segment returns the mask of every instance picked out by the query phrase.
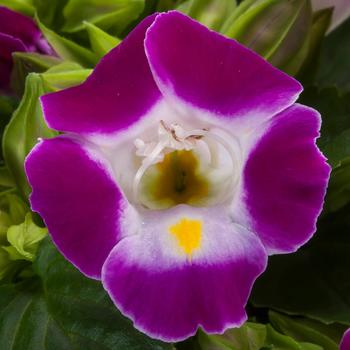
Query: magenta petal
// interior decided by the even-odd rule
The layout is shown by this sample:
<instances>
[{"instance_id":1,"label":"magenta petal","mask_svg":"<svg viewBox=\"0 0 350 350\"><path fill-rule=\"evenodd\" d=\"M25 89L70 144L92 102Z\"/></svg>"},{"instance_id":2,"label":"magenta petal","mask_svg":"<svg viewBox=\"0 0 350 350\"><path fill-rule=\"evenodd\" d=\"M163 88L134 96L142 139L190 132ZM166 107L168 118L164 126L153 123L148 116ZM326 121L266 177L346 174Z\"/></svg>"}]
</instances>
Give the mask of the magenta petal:
<instances>
[{"instance_id":1,"label":"magenta petal","mask_svg":"<svg viewBox=\"0 0 350 350\"><path fill-rule=\"evenodd\" d=\"M25 51L29 51L52 54L52 49L48 46L46 42L42 37L40 30L32 19L19 13L2 6L0 6L0 32L21 40L25 47Z\"/></svg>"},{"instance_id":2,"label":"magenta petal","mask_svg":"<svg viewBox=\"0 0 350 350\"><path fill-rule=\"evenodd\" d=\"M81 133L111 133L126 128L141 118L159 99L161 95L153 79L144 51L143 43L146 30L153 21L155 14L144 20L124 39L122 43L105 56L96 67L88 79L81 85L58 92L45 95L41 98L44 114L49 126L57 130Z\"/></svg>"},{"instance_id":3,"label":"magenta petal","mask_svg":"<svg viewBox=\"0 0 350 350\"><path fill-rule=\"evenodd\" d=\"M23 44L20 40L6 34L0 33L0 90L7 92L9 89L10 80L12 68L13 67L12 54L14 52L21 51L25 51L25 48Z\"/></svg>"},{"instance_id":4,"label":"magenta petal","mask_svg":"<svg viewBox=\"0 0 350 350\"><path fill-rule=\"evenodd\" d=\"M264 271L266 264L266 253L261 243L257 237L242 227L233 225L224 232L216 232L220 236L226 237L224 243L218 244L213 231L211 248L205 257L179 262L167 251L159 247L156 241L161 241L162 232L150 232L127 237L120 241L112 251L103 267L102 282L119 310L126 316L132 319L136 328L152 337L169 342L180 341L196 333L199 326L209 333L221 333L227 328L240 326L247 318L244 308L247 302L251 288L256 278ZM220 229L220 223L216 223L216 230Z\"/></svg>"},{"instance_id":5,"label":"magenta petal","mask_svg":"<svg viewBox=\"0 0 350 350\"><path fill-rule=\"evenodd\" d=\"M148 31L145 42L146 52L156 81L165 96L170 96L174 94L181 99L195 106L217 114L233 117L242 117L256 115L257 118L263 119L279 112L293 103L302 89L301 85L295 80L273 67L256 54L236 42L208 29L202 25L179 12L173 11L158 16Z\"/></svg>"},{"instance_id":6,"label":"magenta petal","mask_svg":"<svg viewBox=\"0 0 350 350\"><path fill-rule=\"evenodd\" d=\"M270 253L291 252L295 250L311 238L316 229L316 222L322 208L330 171L330 167L316 146L315 139L319 136L320 116L315 110L301 105L296 104L282 112L274 118L270 126L249 156L244 171L244 198L251 223L251 229L258 234Z\"/></svg>"},{"instance_id":7,"label":"magenta petal","mask_svg":"<svg viewBox=\"0 0 350 350\"><path fill-rule=\"evenodd\" d=\"M26 173L33 190L30 199L32 209L41 215L55 243L62 254L87 276L99 279L102 266L107 256L119 238L118 225L121 198L121 194L102 163L94 160L87 153L77 142L62 137L43 141L34 148L27 158L25 163Z\"/></svg>"},{"instance_id":8,"label":"magenta petal","mask_svg":"<svg viewBox=\"0 0 350 350\"><path fill-rule=\"evenodd\" d=\"M350 329L348 329L344 334L340 344L340 348L338 349L343 350L350 350Z\"/></svg>"}]
</instances>

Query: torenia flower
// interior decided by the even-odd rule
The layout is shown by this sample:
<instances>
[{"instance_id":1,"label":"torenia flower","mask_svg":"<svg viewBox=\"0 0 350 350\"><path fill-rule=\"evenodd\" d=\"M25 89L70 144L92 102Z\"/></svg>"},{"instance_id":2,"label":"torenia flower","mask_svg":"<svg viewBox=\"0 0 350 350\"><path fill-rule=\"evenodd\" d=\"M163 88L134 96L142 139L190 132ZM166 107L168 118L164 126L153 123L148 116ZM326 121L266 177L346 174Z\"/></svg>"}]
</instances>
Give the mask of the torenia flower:
<instances>
[{"instance_id":1,"label":"torenia flower","mask_svg":"<svg viewBox=\"0 0 350 350\"><path fill-rule=\"evenodd\" d=\"M39 29L32 19L0 5L0 90L7 91L9 90L10 77L13 63L12 60L12 53L17 52L34 52L46 54L52 54L53 52L51 48L42 35Z\"/></svg>"},{"instance_id":2,"label":"torenia flower","mask_svg":"<svg viewBox=\"0 0 350 350\"><path fill-rule=\"evenodd\" d=\"M26 172L33 190L30 200L33 209L41 214L55 243L64 256L87 276L100 279L119 310L133 320L135 327L153 337L168 341L177 341L194 334L199 326L209 333L219 333L230 327L240 326L247 318L244 308L254 281L265 269L268 254L293 252L312 236L322 205L329 174L329 167L314 143L319 134L320 116L315 110L294 103L302 89L298 82L273 67L257 55L234 41L209 30L188 17L174 11L148 17L139 24L122 43L103 58L87 81L79 86L43 96L41 101L48 126L65 133L53 139L41 141L32 151L26 161Z\"/></svg>"},{"instance_id":3,"label":"torenia flower","mask_svg":"<svg viewBox=\"0 0 350 350\"><path fill-rule=\"evenodd\" d=\"M340 350L350 350L350 329L348 329L344 334L340 344Z\"/></svg>"}]
</instances>

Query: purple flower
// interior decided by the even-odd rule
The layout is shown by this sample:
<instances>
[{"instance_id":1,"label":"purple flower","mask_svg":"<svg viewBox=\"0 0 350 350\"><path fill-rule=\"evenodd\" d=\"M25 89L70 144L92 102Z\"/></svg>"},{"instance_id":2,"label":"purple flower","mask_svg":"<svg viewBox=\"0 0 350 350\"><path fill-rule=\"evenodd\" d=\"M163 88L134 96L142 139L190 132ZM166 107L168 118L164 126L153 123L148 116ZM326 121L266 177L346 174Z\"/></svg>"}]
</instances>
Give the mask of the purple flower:
<instances>
[{"instance_id":1,"label":"purple flower","mask_svg":"<svg viewBox=\"0 0 350 350\"><path fill-rule=\"evenodd\" d=\"M247 318L245 308L254 280L266 269L267 255L293 252L312 237L322 206L330 169L315 143L321 123L319 114L313 109L294 103L303 88L298 82L273 67L247 48L210 30L178 12L170 12L148 17L139 24L122 43L103 58L89 78L82 85L43 96L41 100L46 121L50 127L66 133L62 136L40 142L26 159L26 172L33 190L30 200L33 210L40 213L48 227L54 242L65 257L87 276L100 279L119 310L133 320L135 327L153 337L168 341L178 341L194 334L199 326L209 333L220 333L229 327L240 326Z\"/></svg>"},{"instance_id":2,"label":"purple flower","mask_svg":"<svg viewBox=\"0 0 350 350\"><path fill-rule=\"evenodd\" d=\"M340 350L350 350L350 329L348 329L344 334L340 344Z\"/></svg>"},{"instance_id":3,"label":"purple flower","mask_svg":"<svg viewBox=\"0 0 350 350\"><path fill-rule=\"evenodd\" d=\"M32 19L9 9L5 7L0 6L0 90L5 91L9 91L10 78L13 64L12 55L15 52L35 52L45 54L52 54L53 52L51 48Z\"/></svg>"}]
</instances>

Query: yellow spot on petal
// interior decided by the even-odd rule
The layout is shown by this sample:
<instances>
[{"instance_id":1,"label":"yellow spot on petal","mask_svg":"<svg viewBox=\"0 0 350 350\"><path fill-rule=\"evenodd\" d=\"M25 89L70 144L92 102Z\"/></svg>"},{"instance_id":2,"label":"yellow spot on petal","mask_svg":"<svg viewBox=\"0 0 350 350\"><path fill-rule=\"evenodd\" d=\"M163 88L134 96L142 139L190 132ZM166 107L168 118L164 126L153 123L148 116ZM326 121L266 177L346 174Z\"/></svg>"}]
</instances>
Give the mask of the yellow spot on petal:
<instances>
[{"instance_id":1,"label":"yellow spot on petal","mask_svg":"<svg viewBox=\"0 0 350 350\"><path fill-rule=\"evenodd\" d=\"M191 258L193 251L199 248L201 243L202 227L202 222L199 220L192 220L187 218L183 218L175 224L169 227L169 232L175 236L180 247L183 251L185 253Z\"/></svg>"}]
</instances>

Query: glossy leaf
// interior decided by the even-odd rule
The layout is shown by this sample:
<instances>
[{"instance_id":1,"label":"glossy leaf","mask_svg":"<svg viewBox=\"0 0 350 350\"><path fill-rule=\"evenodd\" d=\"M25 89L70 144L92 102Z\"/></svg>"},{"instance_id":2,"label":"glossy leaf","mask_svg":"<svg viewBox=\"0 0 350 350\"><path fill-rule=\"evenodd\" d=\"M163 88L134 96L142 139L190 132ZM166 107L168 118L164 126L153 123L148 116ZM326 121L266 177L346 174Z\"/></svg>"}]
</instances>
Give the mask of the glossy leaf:
<instances>
[{"instance_id":1,"label":"glossy leaf","mask_svg":"<svg viewBox=\"0 0 350 350\"><path fill-rule=\"evenodd\" d=\"M293 318L271 311L269 314L269 319L276 330L287 335L300 342L310 342L318 345L327 350L338 350L338 345L346 327L338 326L328 326L320 322L315 321L303 318Z\"/></svg>"},{"instance_id":2,"label":"glossy leaf","mask_svg":"<svg viewBox=\"0 0 350 350\"><path fill-rule=\"evenodd\" d=\"M117 349L140 350L173 350L171 345L152 340L134 329L129 321L122 316L113 305L99 282L86 278L59 254L49 239L46 239L40 250L35 266L40 275L41 279L30 279L16 285L0 285L0 350L56 350L60 349L69 350L112 350Z\"/></svg>"},{"instance_id":3,"label":"glossy leaf","mask_svg":"<svg viewBox=\"0 0 350 350\"><path fill-rule=\"evenodd\" d=\"M67 349L101 349L156 350L169 350L173 349L171 345L162 343L151 339L134 329L130 321L122 316L112 303L99 281L92 280L85 277L59 254L48 237L40 248L38 259L35 263L35 267L41 278L45 292L45 300L50 312L50 318L58 322L64 335L75 347L67 347ZM44 349L57 349L49 346ZM1 347L1 336L0 338L0 349Z\"/></svg>"},{"instance_id":4,"label":"glossy leaf","mask_svg":"<svg viewBox=\"0 0 350 350\"><path fill-rule=\"evenodd\" d=\"M320 63L316 79L316 83L321 86L328 86L335 85L348 91L350 90L350 59L349 61L350 53L350 19L349 19L328 35L325 40L321 52Z\"/></svg>"},{"instance_id":5,"label":"glossy leaf","mask_svg":"<svg viewBox=\"0 0 350 350\"><path fill-rule=\"evenodd\" d=\"M267 330L266 337L266 344L268 349L281 350L323 350L323 348L314 344L308 343L299 343L292 338L277 332L274 328L267 324L266 329Z\"/></svg>"},{"instance_id":6,"label":"glossy leaf","mask_svg":"<svg viewBox=\"0 0 350 350\"><path fill-rule=\"evenodd\" d=\"M223 335L208 335L202 332L199 333L199 343L201 347L201 350L258 350L262 349L279 350L323 350L323 347L309 342L299 342L287 335L278 332L270 325L248 322L239 328L235 328L225 331ZM324 350L333 350L324 348Z\"/></svg>"},{"instance_id":7,"label":"glossy leaf","mask_svg":"<svg viewBox=\"0 0 350 350\"><path fill-rule=\"evenodd\" d=\"M330 163L334 166L338 165L340 161L350 155L350 147L348 141L348 133L350 129L350 93L343 93L335 87L320 89L316 87L307 88L302 95L300 102L316 109L319 111L322 117L322 123L321 136L318 141L319 146L328 158Z\"/></svg>"},{"instance_id":8,"label":"glossy leaf","mask_svg":"<svg viewBox=\"0 0 350 350\"><path fill-rule=\"evenodd\" d=\"M239 328L235 328L228 330L222 335L208 335L203 332L199 332L199 342L202 350L259 350L264 346L266 338L266 327L265 325L248 322Z\"/></svg>"},{"instance_id":9,"label":"glossy leaf","mask_svg":"<svg viewBox=\"0 0 350 350\"><path fill-rule=\"evenodd\" d=\"M40 281L36 280L30 280L24 285L19 286L9 285L4 285L0 286L0 348L3 350L17 350L24 349L29 350L78 349L72 341L70 341L69 337L63 333L60 326L50 315L46 301L40 287Z\"/></svg>"},{"instance_id":10,"label":"glossy leaf","mask_svg":"<svg viewBox=\"0 0 350 350\"><path fill-rule=\"evenodd\" d=\"M350 158L345 158L347 159L342 160L338 166L333 170L332 175L328 188L326 200L326 209L329 211L336 211L338 210L350 202Z\"/></svg>"},{"instance_id":11,"label":"glossy leaf","mask_svg":"<svg viewBox=\"0 0 350 350\"><path fill-rule=\"evenodd\" d=\"M270 257L267 271L258 279L254 286L251 299L257 307L267 307L294 315L300 315L312 318L327 323L337 322L346 324L350 324L350 282L349 277L350 255L350 239L349 235L350 229L350 208L345 206L342 210L329 214L319 221L318 232L309 243L294 254L274 256Z\"/></svg>"},{"instance_id":12,"label":"glossy leaf","mask_svg":"<svg viewBox=\"0 0 350 350\"><path fill-rule=\"evenodd\" d=\"M332 211L338 210L350 201L350 165L349 161L350 153L350 93L343 93L334 87L330 88L319 89L315 87L311 87L306 89L301 98L301 102L318 110L322 116L322 123L321 136L318 141L319 146L333 167L333 171L327 193L326 209Z\"/></svg>"}]
</instances>

